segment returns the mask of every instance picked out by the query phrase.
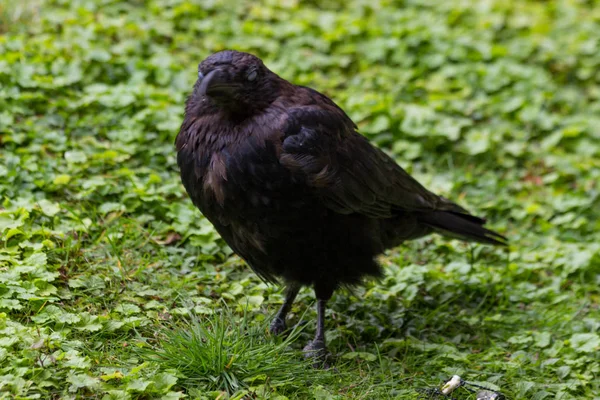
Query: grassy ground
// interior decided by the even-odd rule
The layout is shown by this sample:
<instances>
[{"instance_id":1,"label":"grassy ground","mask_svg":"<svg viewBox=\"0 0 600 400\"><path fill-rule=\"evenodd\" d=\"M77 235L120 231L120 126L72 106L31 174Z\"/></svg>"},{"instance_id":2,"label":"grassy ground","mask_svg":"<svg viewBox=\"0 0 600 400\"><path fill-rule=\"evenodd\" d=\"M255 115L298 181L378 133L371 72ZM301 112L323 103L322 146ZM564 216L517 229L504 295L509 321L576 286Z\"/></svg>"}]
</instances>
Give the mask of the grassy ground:
<instances>
[{"instance_id":1,"label":"grassy ground","mask_svg":"<svg viewBox=\"0 0 600 400\"><path fill-rule=\"evenodd\" d=\"M352 1L267 1L263 3L178 0L122 1L0 1L0 398L175 399L179 398L354 399L418 398L418 388L436 388L453 374L500 390L510 399L600 399L600 3L593 1ZM407 244L381 257L388 275L351 293L337 292L329 309L328 334L337 369L313 372L298 353L314 330L313 296L308 289L301 293L291 319L310 322L287 339L262 337L269 319L283 299L278 288L261 283L231 252L187 199L178 178L173 143L199 60L224 47L256 52L274 70L289 80L323 90L348 111L363 133L397 157L401 164L430 188L489 218L491 225L512 239L507 251L433 237ZM454 394L457 399L475 398L462 389Z\"/></svg>"}]
</instances>

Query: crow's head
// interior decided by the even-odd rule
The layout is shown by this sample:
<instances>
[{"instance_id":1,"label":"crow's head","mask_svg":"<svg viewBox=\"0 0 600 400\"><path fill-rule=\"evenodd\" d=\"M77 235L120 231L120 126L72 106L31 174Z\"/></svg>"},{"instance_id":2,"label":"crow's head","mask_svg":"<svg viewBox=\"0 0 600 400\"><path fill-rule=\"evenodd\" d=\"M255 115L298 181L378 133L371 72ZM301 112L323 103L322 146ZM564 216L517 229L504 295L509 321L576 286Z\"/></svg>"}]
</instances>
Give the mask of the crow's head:
<instances>
[{"instance_id":1,"label":"crow's head","mask_svg":"<svg viewBox=\"0 0 600 400\"><path fill-rule=\"evenodd\" d=\"M280 79L264 65L259 58L247 53L228 50L213 54L200 63L198 69L198 80L195 86L195 94L211 104L230 113L251 113L266 107L278 96L278 83Z\"/></svg>"}]
</instances>

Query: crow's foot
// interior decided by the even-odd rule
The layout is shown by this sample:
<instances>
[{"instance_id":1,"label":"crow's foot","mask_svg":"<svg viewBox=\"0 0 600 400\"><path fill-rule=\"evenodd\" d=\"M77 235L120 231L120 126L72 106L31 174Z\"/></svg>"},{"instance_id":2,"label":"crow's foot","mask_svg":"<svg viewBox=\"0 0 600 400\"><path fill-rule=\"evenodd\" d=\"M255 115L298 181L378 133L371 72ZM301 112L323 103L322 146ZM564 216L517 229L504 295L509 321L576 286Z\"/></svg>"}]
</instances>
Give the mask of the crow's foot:
<instances>
[{"instance_id":1,"label":"crow's foot","mask_svg":"<svg viewBox=\"0 0 600 400\"><path fill-rule=\"evenodd\" d=\"M276 316L271 323L269 330L272 335L279 335L286 331L287 327L285 320L283 318Z\"/></svg>"},{"instance_id":2,"label":"crow's foot","mask_svg":"<svg viewBox=\"0 0 600 400\"><path fill-rule=\"evenodd\" d=\"M311 358L314 360L313 367L318 368L323 368L328 369L329 365L327 361L329 354L324 341L315 339L311 341L304 347L303 351L305 358Z\"/></svg>"}]
</instances>

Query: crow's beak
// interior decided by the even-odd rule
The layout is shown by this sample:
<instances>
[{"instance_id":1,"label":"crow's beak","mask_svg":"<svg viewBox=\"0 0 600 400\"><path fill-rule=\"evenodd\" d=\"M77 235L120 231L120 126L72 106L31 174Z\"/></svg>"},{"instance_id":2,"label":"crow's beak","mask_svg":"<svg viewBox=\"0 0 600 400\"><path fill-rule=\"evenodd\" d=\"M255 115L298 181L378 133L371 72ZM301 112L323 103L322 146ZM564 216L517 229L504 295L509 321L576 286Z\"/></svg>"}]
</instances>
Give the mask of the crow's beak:
<instances>
[{"instance_id":1,"label":"crow's beak","mask_svg":"<svg viewBox=\"0 0 600 400\"><path fill-rule=\"evenodd\" d=\"M229 82L225 74L220 69L216 69L211 71L206 75L202 79L200 83L199 89L199 93L202 95L212 96L217 95L225 95L233 91L235 85Z\"/></svg>"}]
</instances>

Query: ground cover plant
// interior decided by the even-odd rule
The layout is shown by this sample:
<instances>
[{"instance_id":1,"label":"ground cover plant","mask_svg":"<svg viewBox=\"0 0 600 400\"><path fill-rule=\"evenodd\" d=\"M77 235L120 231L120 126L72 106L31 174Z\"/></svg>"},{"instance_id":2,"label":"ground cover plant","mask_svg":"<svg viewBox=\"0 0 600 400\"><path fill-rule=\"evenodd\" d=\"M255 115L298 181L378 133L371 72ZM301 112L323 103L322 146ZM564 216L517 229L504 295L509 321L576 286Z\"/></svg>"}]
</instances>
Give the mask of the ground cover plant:
<instances>
[{"instance_id":1,"label":"ground cover plant","mask_svg":"<svg viewBox=\"0 0 600 400\"><path fill-rule=\"evenodd\" d=\"M0 398L175 399L179 398L338 399L416 399L454 374L504 393L509 399L599 399L600 393L600 4L595 1L318 1L270 0L263 2L168 0L136 1L34 0L0 4ZM315 373L301 357L301 346L312 336L314 316L311 290L302 290L291 317L299 326L288 339L261 336L283 298L278 288L263 283L230 251L187 199L178 177L173 142L181 121L184 101L196 77L196 64L210 53L226 48L254 52L285 79L322 90L348 111L362 133L395 156L404 167L428 187L489 218L490 226L512 239L506 250L429 237L389 251L381 260L387 276L354 291L336 293L330 305L327 333L336 368ZM475 398L460 388L455 398Z\"/></svg>"}]
</instances>

